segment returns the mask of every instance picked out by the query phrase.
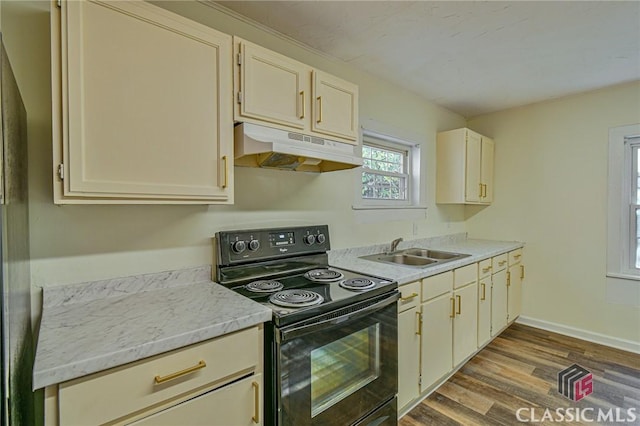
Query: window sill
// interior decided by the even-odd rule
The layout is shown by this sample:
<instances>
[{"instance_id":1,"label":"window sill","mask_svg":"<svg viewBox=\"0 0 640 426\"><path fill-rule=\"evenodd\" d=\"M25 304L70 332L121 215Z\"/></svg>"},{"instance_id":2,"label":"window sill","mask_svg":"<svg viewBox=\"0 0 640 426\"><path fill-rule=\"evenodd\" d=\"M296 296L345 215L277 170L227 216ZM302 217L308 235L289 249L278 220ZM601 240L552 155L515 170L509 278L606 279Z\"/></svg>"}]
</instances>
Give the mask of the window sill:
<instances>
[{"instance_id":1,"label":"window sill","mask_svg":"<svg viewBox=\"0 0 640 426\"><path fill-rule=\"evenodd\" d=\"M428 206L420 205L404 205L400 206L386 205L375 206L359 205L352 205L352 210L399 210L418 209L422 209L426 210Z\"/></svg>"},{"instance_id":2,"label":"window sill","mask_svg":"<svg viewBox=\"0 0 640 426\"><path fill-rule=\"evenodd\" d=\"M635 275L623 273L611 272L606 273L606 277L610 278L614 278L627 280L636 281L640 281L640 275Z\"/></svg>"}]
</instances>

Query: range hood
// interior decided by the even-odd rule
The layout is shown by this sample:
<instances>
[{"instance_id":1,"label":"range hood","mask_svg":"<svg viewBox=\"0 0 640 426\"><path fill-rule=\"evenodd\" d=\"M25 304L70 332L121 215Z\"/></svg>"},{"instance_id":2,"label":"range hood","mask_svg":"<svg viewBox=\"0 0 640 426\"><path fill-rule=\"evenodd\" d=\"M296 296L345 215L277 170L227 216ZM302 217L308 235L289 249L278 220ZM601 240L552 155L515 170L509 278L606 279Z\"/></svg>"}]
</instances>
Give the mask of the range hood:
<instances>
[{"instance_id":1,"label":"range hood","mask_svg":"<svg viewBox=\"0 0 640 426\"><path fill-rule=\"evenodd\" d=\"M360 146L294 132L248 123L239 123L234 130L235 152L235 166L258 167L310 172L324 172L354 168L362 165L361 150Z\"/></svg>"}]
</instances>

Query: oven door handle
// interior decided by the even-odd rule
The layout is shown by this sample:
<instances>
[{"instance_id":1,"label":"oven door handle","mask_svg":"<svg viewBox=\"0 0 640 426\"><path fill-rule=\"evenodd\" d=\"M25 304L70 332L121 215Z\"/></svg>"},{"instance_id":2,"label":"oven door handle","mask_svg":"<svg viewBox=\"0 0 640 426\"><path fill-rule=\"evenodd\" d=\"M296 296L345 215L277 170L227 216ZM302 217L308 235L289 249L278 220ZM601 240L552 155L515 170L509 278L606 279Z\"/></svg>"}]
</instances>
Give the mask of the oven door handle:
<instances>
[{"instance_id":1,"label":"oven door handle","mask_svg":"<svg viewBox=\"0 0 640 426\"><path fill-rule=\"evenodd\" d=\"M277 337L279 342L283 342L300 336L336 325L348 320L359 318L396 302L400 297L400 292L394 292L394 293L378 302L361 309L354 312L349 312L343 315L314 323L300 326L278 332Z\"/></svg>"}]
</instances>

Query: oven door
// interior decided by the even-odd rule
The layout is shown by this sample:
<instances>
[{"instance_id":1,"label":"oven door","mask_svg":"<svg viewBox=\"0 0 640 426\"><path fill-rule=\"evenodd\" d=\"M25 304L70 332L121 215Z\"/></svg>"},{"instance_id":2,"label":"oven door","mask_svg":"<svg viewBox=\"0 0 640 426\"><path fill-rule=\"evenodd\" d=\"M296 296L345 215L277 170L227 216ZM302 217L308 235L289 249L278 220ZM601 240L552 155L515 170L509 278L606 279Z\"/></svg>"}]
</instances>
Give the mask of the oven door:
<instances>
[{"instance_id":1,"label":"oven door","mask_svg":"<svg viewBox=\"0 0 640 426\"><path fill-rule=\"evenodd\" d=\"M397 393L397 305L398 293L394 292L290 326L276 333L276 352L278 376L276 385L279 425L352 425L395 397Z\"/></svg>"}]
</instances>

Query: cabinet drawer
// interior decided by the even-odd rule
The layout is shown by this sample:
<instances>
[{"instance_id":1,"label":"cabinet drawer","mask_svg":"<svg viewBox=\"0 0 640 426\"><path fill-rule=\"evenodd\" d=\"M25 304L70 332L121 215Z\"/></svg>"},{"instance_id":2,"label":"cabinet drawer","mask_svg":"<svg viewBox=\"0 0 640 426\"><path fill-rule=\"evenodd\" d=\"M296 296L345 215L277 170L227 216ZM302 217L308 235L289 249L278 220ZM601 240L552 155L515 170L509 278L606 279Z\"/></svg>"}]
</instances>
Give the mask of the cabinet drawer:
<instances>
[{"instance_id":1,"label":"cabinet drawer","mask_svg":"<svg viewBox=\"0 0 640 426\"><path fill-rule=\"evenodd\" d=\"M519 263L521 260L522 254L522 250L521 248L512 251L508 253L509 258L508 262L509 266Z\"/></svg>"},{"instance_id":2,"label":"cabinet drawer","mask_svg":"<svg viewBox=\"0 0 640 426\"><path fill-rule=\"evenodd\" d=\"M487 276L491 274L493 268L492 263L492 259L490 258L479 262L478 265L479 278L482 278Z\"/></svg>"},{"instance_id":3,"label":"cabinet drawer","mask_svg":"<svg viewBox=\"0 0 640 426\"><path fill-rule=\"evenodd\" d=\"M471 283L477 281L478 277L478 264L474 263L454 270L454 288L459 288Z\"/></svg>"},{"instance_id":4,"label":"cabinet drawer","mask_svg":"<svg viewBox=\"0 0 640 426\"><path fill-rule=\"evenodd\" d=\"M401 294L401 297L398 301L398 311L401 312L412 308L418 306L420 300L420 287L421 285L419 281L418 281L400 286L399 290Z\"/></svg>"},{"instance_id":5,"label":"cabinet drawer","mask_svg":"<svg viewBox=\"0 0 640 426\"><path fill-rule=\"evenodd\" d=\"M453 271L449 271L444 273L429 277L422 280L422 301L428 300L452 290L453 280Z\"/></svg>"},{"instance_id":6,"label":"cabinet drawer","mask_svg":"<svg viewBox=\"0 0 640 426\"><path fill-rule=\"evenodd\" d=\"M492 258L492 273L495 273L506 268L507 267L508 257L508 253L504 253L504 254L499 255Z\"/></svg>"},{"instance_id":7,"label":"cabinet drawer","mask_svg":"<svg viewBox=\"0 0 640 426\"><path fill-rule=\"evenodd\" d=\"M118 419L131 413L142 411L149 407L194 391L221 385L249 372L260 370L261 362L260 348L261 331L257 326L184 348L173 351L85 377L63 383L59 387L59 414L60 424L73 425L100 424ZM176 372L186 372L175 379L161 380ZM187 373L186 370L193 367L193 371Z\"/></svg>"}]
</instances>

